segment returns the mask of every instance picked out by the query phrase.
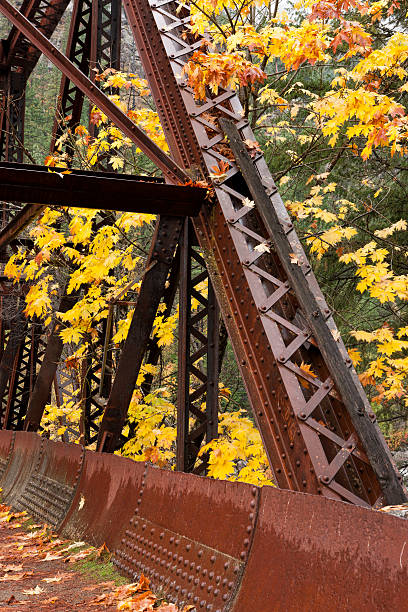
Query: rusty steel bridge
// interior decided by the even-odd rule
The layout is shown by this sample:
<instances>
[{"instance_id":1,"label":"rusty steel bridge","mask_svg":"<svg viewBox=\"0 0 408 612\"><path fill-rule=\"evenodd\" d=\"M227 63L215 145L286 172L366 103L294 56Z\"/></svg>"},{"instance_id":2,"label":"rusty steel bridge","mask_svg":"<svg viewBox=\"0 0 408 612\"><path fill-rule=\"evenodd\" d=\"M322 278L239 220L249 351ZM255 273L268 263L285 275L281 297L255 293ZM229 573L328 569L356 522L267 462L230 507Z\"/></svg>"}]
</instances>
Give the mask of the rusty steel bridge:
<instances>
[{"instance_id":1,"label":"rusty steel bridge","mask_svg":"<svg viewBox=\"0 0 408 612\"><path fill-rule=\"evenodd\" d=\"M197 610L256 612L279 610L406 610L408 567L407 527L403 520L373 510L407 502L407 494L328 307L260 150L250 155L244 142L255 138L235 92L223 89L197 103L189 86L177 77L194 51L203 43L184 33L190 18L188 8L176 0L109 0L75 0L65 55L50 40L69 4L68 0L24 0L18 11L8 0L0 0L0 12L11 22L9 37L0 43L1 130L0 135L0 199L17 205L4 208L0 244L3 262L16 247L22 231L50 205L111 208L118 200L123 211L159 214L127 339L113 372L91 359L86 369L85 444L96 443L97 453L81 446L50 441L38 434L52 389L62 404L71 386L61 358L64 348L57 323L47 335L40 323L26 320L19 305L28 288L26 281L12 286L7 277L0 278L0 485L6 502L43 520L66 535L108 545L121 572L135 578L142 572L173 601L194 605ZM86 99L99 108L161 171L164 179L74 170L62 180L42 166L24 163L24 118L26 85L42 53L62 74L56 117L69 117L68 127L78 126ZM176 472L161 470L111 454L123 443L129 405L142 363L157 363L161 352L151 332L159 305L169 315L178 291L179 321ZM204 479L207 464L198 456L201 446L217 436L220 316L224 322L278 489ZM168 156L101 91L93 77L93 68L120 67L121 11L125 12L170 151ZM210 199L203 188L184 185L196 176L210 181L210 167L223 163L226 174L214 183ZM76 297L62 293L59 312L72 308ZM103 326L99 336L101 347L109 343L110 325ZM61 135L62 125L55 119L52 143ZM196 287L207 279L208 295L204 298ZM315 378L300 367L310 363ZM199 311L192 311L191 301L200 301ZM196 364L204 357L205 371ZM255 206L244 205L248 197Z\"/></svg>"}]
</instances>

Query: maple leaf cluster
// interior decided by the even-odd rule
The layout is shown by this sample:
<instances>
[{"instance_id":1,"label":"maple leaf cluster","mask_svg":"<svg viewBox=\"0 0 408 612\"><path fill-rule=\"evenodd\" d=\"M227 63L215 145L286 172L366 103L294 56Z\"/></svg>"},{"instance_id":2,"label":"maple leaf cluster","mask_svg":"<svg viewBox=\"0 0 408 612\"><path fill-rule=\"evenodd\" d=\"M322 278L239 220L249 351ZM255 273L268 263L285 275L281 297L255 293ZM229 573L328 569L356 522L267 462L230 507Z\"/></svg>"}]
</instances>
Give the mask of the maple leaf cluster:
<instances>
[{"instance_id":1,"label":"maple leaf cluster","mask_svg":"<svg viewBox=\"0 0 408 612\"><path fill-rule=\"evenodd\" d=\"M211 53L204 53L201 51L196 51L189 62L183 67L183 72L187 77L188 84L193 88L196 98L202 101L206 96L206 87L209 87L212 93L216 95L220 88L235 88L252 84L258 81L262 82L266 76L264 72L260 68L244 58L240 53L225 54Z\"/></svg>"},{"instance_id":2,"label":"maple leaf cluster","mask_svg":"<svg viewBox=\"0 0 408 612\"><path fill-rule=\"evenodd\" d=\"M110 593L104 594L95 599L96 610L98 606L116 605L117 610L128 610L134 612L171 612L188 612L194 609L194 606L186 605L181 609L174 604L161 601L157 597L150 589L150 582L148 578L141 574L139 581L137 583L127 584L119 587Z\"/></svg>"}]
</instances>

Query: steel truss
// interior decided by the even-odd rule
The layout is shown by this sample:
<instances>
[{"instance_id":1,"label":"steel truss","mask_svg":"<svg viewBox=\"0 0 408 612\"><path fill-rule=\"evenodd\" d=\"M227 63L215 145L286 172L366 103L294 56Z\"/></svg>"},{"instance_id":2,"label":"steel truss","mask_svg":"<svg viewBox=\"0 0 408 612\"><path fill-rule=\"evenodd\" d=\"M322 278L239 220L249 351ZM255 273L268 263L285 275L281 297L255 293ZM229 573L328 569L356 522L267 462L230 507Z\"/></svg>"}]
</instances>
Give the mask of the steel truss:
<instances>
[{"instance_id":1,"label":"steel truss","mask_svg":"<svg viewBox=\"0 0 408 612\"><path fill-rule=\"evenodd\" d=\"M207 271L205 262L199 251L194 230L190 221L186 220L180 242L180 272L178 370L177 429L179 443L177 449L177 470L188 472L205 473L206 466L205 461L198 461L198 454L203 441L208 442L218 436L218 405L219 311L212 284Z\"/></svg>"},{"instance_id":2,"label":"steel truss","mask_svg":"<svg viewBox=\"0 0 408 612\"><path fill-rule=\"evenodd\" d=\"M86 75L89 67L84 58L97 63L95 49L117 48L113 25L106 37L107 45L101 44L102 12L96 21L90 7L77 1L67 57L60 53L34 23L30 14L15 10L7 0L0 0L0 9L31 44L45 54L64 74L60 109L71 114L73 124L79 120L84 95L95 104L161 169L168 183L185 182L191 174L208 178L211 166L223 162L228 168L225 178L214 184L215 202L206 202L190 223L180 216L162 216L157 226L128 337L124 344L99 429L90 425L88 441L98 436L98 449L111 452L117 448L140 367L148 350L158 353L150 339L154 318L161 300L170 308L175 294L175 278L180 274L180 329L177 469L200 471L196 461L201 441L216 436L218 303L232 343L256 421L279 487L317 494L365 506L406 501L406 494L387 448L326 303L260 151L250 158L243 141L255 140L236 95L225 89L197 104L189 87L176 79L191 54L202 42L187 38L184 30L189 21L188 9L175 0L126 0L124 7L171 152L170 159L101 92ZM204 299L196 286L208 279L208 297ZM300 368L302 362L310 363L316 379ZM191 297L198 299L199 311L191 310ZM199 359L206 364L206 372L196 365ZM207 319L207 339L204 334L203 318ZM225 156L225 142L229 142L230 154ZM196 418L192 430L189 424L192 414ZM2 356L5 362L9 341ZM249 197L254 206L244 205Z\"/></svg>"}]
</instances>

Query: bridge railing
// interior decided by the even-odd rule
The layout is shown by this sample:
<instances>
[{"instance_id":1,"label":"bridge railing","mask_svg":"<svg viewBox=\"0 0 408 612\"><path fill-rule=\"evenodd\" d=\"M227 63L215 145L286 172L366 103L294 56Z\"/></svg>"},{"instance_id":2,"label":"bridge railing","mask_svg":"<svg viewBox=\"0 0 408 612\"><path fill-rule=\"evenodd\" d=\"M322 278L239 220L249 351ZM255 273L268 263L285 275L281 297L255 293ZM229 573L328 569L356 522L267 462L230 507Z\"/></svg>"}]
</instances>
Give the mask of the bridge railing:
<instances>
[{"instance_id":1,"label":"bridge railing","mask_svg":"<svg viewBox=\"0 0 408 612\"><path fill-rule=\"evenodd\" d=\"M134 580L142 573L150 578L153 588L162 590L170 601L194 605L198 610L245 612L309 610L315 612L333 610L385 611L406 609L408 590L408 525L403 519L327 498L267 487L261 489L248 484L213 480L193 475L166 471L114 455L89 451L78 445L51 441L34 433L0 431L0 471L3 502L19 510L26 509L35 519L44 521L66 537L85 540L97 546L106 543L120 572Z\"/></svg>"}]
</instances>

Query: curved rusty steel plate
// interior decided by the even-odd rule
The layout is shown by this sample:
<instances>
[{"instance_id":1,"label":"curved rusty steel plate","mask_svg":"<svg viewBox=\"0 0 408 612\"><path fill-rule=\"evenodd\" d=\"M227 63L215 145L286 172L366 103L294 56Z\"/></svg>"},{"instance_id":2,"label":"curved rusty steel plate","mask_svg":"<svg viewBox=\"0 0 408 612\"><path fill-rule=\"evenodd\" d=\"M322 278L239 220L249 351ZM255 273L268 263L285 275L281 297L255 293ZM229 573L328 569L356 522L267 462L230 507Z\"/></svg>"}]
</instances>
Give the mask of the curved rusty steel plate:
<instances>
[{"instance_id":1,"label":"curved rusty steel plate","mask_svg":"<svg viewBox=\"0 0 408 612\"><path fill-rule=\"evenodd\" d=\"M261 501L257 527L249 562L242 583L239 595L233 608L234 612L295 612L304 611L317 612L346 611L371 612L390 612L406 610L408 598L408 522L380 512L321 497L265 487L261 492Z\"/></svg>"},{"instance_id":2,"label":"curved rusty steel plate","mask_svg":"<svg viewBox=\"0 0 408 612\"><path fill-rule=\"evenodd\" d=\"M71 505L82 470L85 452L82 446L74 444L66 444L43 439L42 449L35 468L31 473L28 481L19 497L15 499L14 504L18 509L27 509L33 517L46 523L56 528L62 523Z\"/></svg>"},{"instance_id":3,"label":"curved rusty steel plate","mask_svg":"<svg viewBox=\"0 0 408 612\"><path fill-rule=\"evenodd\" d=\"M5 430L0 437L0 484L2 479L9 462L11 458L14 445L15 437L15 432L10 430Z\"/></svg>"},{"instance_id":4,"label":"curved rusty steel plate","mask_svg":"<svg viewBox=\"0 0 408 612\"><path fill-rule=\"evenodd\" d=\"M17 431L15 437L12 453L1 482L2 492L2 500L8 504L13 505L15 500L20 496L30 478L31 474L36 468L41 457L44 439L34 433Z\"/></svg>"},{"instance_id":5,"label":"curved rusty steel plate","mask_svg":"<svg viewBox=\"0 0 408 612\"><path fill-rule=\"evenodd\" d=\"M110 550L120 541L120 532L129 522L140 495L145 469L145 465L125 458L109 454L86 451L83 472L71 507L64 522L61 526L61 531L65 536L73 538L86 538L90 543L99 546L105 543Z\"/></svg>"},{"instance_id":6,"label":"curved rusty steel plate","mask_svg":"<svg viewBox=\"0 0 408 612\"><path fill-rule=\"evenodd\" d=\"M403 519L322 497L266 487L262 489L241 483L225 482L157 469L117 456L86 451L78 446L51 442L29 432L16 432L14 447L10 432L0 430L0 458L11 456L2 481L8 503L28 510L42 519L50 506L57 509L54 523L62 514L66 517L58 530L66 536L83 539L99 546L105 542L114 553L114 561L122 573L138 578L142 572L150 578L154 589L159 589L170 600L193 605L197 611L228 612L325 612L337 611L388 612L407 610L408 595L408 523ZM61 495L65 486L70 496Z\"/></svg>"},{"instance_id":7,"label":"curved rusty steel plate","mask_svg":"<svg viewBox=\"0 0 408 612\"><path fill-rule=\"evenodd\" d=\"M218 611L229 610L244 571L256 522L259 488L244 484L216 481L188 474L171 472L148 467L145 485L134 510L134 515L123 535L120 544L115 551L114 561L122 571L135 578L142 572L149 577L154 588L160 588L168 598L180 604L190 604L202 609Z\"/></svg>"}]
</instances>

